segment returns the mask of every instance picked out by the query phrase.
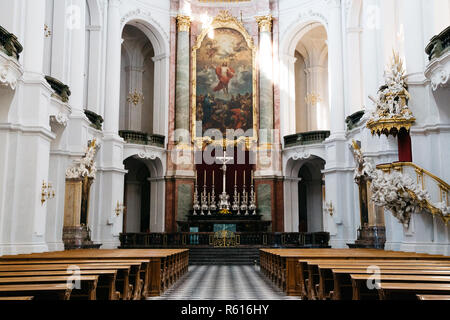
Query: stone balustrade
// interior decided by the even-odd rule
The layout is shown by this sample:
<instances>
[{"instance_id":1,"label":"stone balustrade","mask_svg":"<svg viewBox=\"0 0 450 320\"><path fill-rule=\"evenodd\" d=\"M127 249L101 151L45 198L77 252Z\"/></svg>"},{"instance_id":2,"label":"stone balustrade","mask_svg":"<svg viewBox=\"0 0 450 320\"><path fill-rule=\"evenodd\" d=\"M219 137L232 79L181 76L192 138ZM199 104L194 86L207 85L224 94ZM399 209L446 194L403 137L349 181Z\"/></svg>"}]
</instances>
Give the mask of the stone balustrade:
<instances>
[{"instance_id":1,"label":"stone balustrade","mask_svg":"<svg viewBox=\"0 0 450 320\"><path fill-rule=\"evenodd\" d=\"M284 137L285 145L286 148L297 146L317 144L319 144L325 141L330 135L330 131L312 131L310 132L299 133L292 135L286 136Z\"/></svg>"}]
</instances>

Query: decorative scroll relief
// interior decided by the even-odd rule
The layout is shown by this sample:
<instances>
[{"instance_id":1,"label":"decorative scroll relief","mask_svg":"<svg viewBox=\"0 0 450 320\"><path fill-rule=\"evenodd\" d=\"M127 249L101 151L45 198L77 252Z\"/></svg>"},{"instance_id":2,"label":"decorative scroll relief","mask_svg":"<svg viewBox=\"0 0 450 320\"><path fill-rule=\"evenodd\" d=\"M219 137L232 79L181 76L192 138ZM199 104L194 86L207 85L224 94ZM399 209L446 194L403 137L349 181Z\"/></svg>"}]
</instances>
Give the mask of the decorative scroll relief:
<instances>
[{"instance_id":1,"label":"decorative scroll relief","mask_svg":"<svg viewBox=\"0 0 450 320\"><path fill-rule=\"evenodd\" d=\"M50 116L50 121L53 123L57 124L61 126L66 127L68 122L68 117L65 115L61 113L57 113L59 114L55 116L55 115Z\"/></svg>"},{"instance_id":2,"label":"decorative scroll relief","mask_svg":"<svg viewBox=\"0 0 450 320\"><path fill-rule=\"evenodd\" d=\"M159 157L158 156L156 153L146 151L142 151L138 153L138 157L142 159L154 160Z\"/></svg>"},{"instance_id":3,"label":"decorative scroll relief","mask_svg":"<svg viewBox=\"0 0 450 320\"><path fill-rule=\"evenodd\" d=\"M450 50L441 57L432 61L425 71L425 76L430 80L433 91L437 90L441 87L447 87L450 79Z\"/></svg>"},{"instance_id":4,"label":"decorative scroll relief","mask_svg":"<svg viewBox=\"0 0 450 320\"><path fill-rule=\"evenodd\" d=\"M295 153L292 157L293 160L305 160L311 158L311 154L308 152L297 152L299 153Z\"/></svg>"},{"instance_id":5,"label":"decorative scroll relief","mask_svg":"<svg viewBox=\"0 0 450 320\"><path fill-rule=\"evenodd\" d=\"M84 177L95 179L97 171L95 161L95 157L99 147L96 143L95 139L90 142L86 151L85 156L79 159L75 160L73 166L66 170L66 179L75 179L86 178Z\"/></svg>"},{"instance_id":6,"label":"decorative scroll relief","mask_svg":"<svg viewBox=\"0 0 450 320\"><path fill-rule=\"evenodd\" d=\"M373 134L377 133L379 135L383 134L387 135L391 134L396 135L401 128L410 129L415 119L407 104L410 96L406 82L406 78L403 63L398 54L394 52L391 64L389 68L385 73L385 85L380 87L377 98L369 97L376 105L376 109L373 113L369 115L367 126Z\"/></svg>"},{"instance_id":7,"label":"decorative scroll relief","mask_svg":"<svg viewBox=\"0 0 450 320\"><path fill-rule=\"evenodd\" d=\"M22 75L22 71L20 67L16 61L12 58L7 56L7 55L0 51L0 85L4 86L9 87L13 90L15 90L17 86L17 81Z\"/></svg>"},{"instance_id":8,"label":"decorative scroll relief","mask_svg":"<svg viewBox=\"0 0 450 320\"><path fill-rule=\"evenodd\" d=\"M355 181L359 181L363 176L371 182L372 199L377 206L386 208L408 229L412 213L425 210L433 214L440 214L446 223L450 217L449 209L445 203L432 204L430 195L428 191L423 189L410 177L397 170L387 171L377 169L371 160L363 156L362 151L354 140L352 147L357 166L355 170Z\"/></svg>"}]
</instances>

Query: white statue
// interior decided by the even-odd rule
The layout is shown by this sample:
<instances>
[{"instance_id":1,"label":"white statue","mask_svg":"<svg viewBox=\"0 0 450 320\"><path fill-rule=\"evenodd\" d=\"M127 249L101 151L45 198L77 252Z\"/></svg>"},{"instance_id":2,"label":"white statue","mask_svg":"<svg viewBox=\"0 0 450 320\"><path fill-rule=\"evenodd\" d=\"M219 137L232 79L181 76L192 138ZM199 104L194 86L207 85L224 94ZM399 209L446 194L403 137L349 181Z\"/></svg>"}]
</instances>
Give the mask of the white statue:
<instances>
[{"instance_id":1,"label":"white statue","mask_svg":"<svg viewBox=\"0 0 450 320\"><path fill-rule=\"evenodd\" d=\"M95 180L97 168L96 170L95 158L98 147L96 144L95 138L89 145L86 150L85 156L81 158L74 161L74 165L66 170L66 179L77 179L86 177L91 178Z\"/></svg>"}]
</instances>

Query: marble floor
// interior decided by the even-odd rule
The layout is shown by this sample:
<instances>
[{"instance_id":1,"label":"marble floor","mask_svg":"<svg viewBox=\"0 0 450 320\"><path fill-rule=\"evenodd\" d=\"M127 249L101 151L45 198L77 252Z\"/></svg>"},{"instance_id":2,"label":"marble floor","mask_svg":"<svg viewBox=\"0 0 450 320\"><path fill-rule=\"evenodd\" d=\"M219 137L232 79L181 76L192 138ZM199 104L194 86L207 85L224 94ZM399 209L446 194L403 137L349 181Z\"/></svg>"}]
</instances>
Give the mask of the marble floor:
<instances>
[{"instance_id":1,"label":"marble floor","mask_svg":"<svg viewBox=\"0 0 450 320\"><path fill-rule=\"evenodd\" d=\"M159 297L150 298L150 300L298 300L298 297L288 297L262 275L258 268L251 266L238 266L212 265L210 266L189 266L189 272L182 277L176 284Z\"/></svg>"}]
</instances>

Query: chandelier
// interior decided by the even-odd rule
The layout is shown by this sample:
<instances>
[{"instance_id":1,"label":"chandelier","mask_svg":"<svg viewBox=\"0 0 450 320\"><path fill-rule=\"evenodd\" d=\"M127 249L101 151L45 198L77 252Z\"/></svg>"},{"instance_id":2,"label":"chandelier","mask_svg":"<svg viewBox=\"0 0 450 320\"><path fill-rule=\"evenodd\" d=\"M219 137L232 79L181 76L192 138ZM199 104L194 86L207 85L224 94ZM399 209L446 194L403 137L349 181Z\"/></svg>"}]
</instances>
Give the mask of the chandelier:
<instances>
[{"instance_id":1,"label":"chandelier","mask_svg":"<svg viewBox=\"0 0 450 320\"><path fill-rule=\"evenodd\" d=\"M144 101L144 97L142 93L143 92L138 92L135 88L134 92L130 92L128 95L127 102L132 103L136 106L142 101Z\"/></svg>"},{"instance_id":2,"label":"chandelier","mask_svg":"<svg viewBox=\"0 0 450 320\"><path fill-rule=\"evenodd\" d=\"M313 92L311 92L307 94L305 98L305 102L310 105L315 106L320 102L322 101L322 98L321 98L319 93Z\"/></svg>"}]
</instances>

